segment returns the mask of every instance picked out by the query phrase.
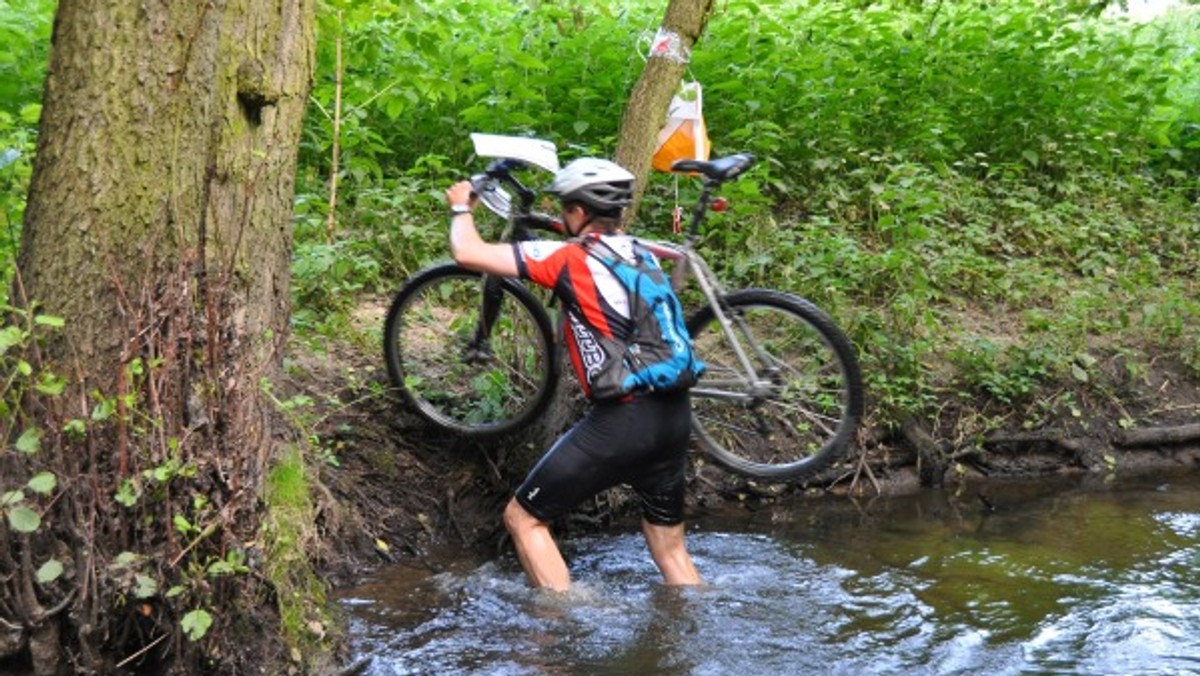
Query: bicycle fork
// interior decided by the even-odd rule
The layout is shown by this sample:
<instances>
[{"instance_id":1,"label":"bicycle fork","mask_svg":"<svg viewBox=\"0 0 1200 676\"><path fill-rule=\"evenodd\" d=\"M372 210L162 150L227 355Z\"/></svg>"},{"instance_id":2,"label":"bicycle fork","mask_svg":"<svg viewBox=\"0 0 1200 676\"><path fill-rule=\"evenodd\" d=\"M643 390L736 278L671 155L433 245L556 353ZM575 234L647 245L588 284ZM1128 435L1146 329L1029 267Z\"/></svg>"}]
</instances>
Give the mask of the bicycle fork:
<instances>
[{"instance_id":1,"label":"bicycle fork","mask_svg":"<svg viewBox=\"0 0 1200 676\"><path fill-rule=\"evenodd\" d=\"M464 347L463 358L468 363L473 363L490 359L492 355L490 340L491 331L500 313L500 307L503 295L502 290L503 279L494 275L483 274L480 281L482 298L479 319L474 335L468 344Z\"/></svg>"}]
</instances>

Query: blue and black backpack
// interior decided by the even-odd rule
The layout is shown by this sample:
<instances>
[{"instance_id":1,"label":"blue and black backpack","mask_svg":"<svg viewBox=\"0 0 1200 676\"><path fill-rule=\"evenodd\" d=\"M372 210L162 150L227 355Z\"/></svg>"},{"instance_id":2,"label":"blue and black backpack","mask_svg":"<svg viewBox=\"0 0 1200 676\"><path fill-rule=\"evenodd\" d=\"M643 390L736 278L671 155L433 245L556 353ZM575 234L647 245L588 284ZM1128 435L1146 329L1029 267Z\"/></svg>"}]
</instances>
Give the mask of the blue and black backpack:
<instances>
[{"instance_id":1,"label":"blue and black backpack","mask_svg":"<svg viewBox=\"0 0 1200 676\"><path fill-rule=\"evenodd\" d=\"M636 392L667 392L687 389L694 386L705 369L705 364L696 358L692 341L684 320L682 306L667 277L650 251L638 241L633 242L634 262L625 259L600 239L588 237L580 242L590 256L601 262L625 288L628 294L631 326L628 336L611 338L597 336L606 355L605 364L590 384L592 398L600 400L624 396ZM608 252L597 252L597 244Z\"/></svg>"}]
</instances>

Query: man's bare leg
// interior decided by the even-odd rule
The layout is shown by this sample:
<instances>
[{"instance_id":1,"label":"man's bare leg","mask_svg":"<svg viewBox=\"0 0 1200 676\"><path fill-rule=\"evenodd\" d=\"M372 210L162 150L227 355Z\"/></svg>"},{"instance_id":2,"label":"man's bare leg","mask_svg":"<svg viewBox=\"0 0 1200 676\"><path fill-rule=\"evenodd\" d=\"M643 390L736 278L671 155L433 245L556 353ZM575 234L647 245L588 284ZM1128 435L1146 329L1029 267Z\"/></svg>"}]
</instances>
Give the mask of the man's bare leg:
<instances>
[{"instance_id":1,"label":"man's bare leg","mask_svg":"<svg viewBox=\"0 0 1200 676\"><path fill-rule=\"evenodd\" d=\"M643 521L642 525L643 533L652 557L662 574L666 585L696 585L704 583L686 549L684 525L662 526Z\"/></svg>"},{"instance_id":2,"label":"man's bare leg","mask_svg":"<svg viewBox=\"0 0 1200 676\"><path fill-rule=\"evenodd\" d=\"M550 532L549 526L532 515L514 499L509 500L504 512L504 523L513 540L521 564L533 585L560 591L567 591L570 585L569 573L564 560Z\"/></svg>"}]
</instances>

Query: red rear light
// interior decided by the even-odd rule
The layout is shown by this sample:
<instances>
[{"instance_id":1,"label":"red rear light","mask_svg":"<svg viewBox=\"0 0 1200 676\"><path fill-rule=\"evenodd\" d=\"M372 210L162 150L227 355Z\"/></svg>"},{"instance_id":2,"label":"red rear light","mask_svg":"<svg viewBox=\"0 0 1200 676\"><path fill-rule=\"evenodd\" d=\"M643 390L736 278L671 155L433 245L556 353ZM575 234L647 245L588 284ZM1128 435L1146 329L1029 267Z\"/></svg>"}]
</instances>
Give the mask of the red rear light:
<instances>
[{"instance_id":1,"label":"red rear light","mask_svg":"<svg viewBox=\"0 0 1200 676\"><path fill-rule=\"evenodd\" d=\"M710 208L714 211L718 212L722 212L727 209L729 204L727 199L723 197L717 197L711 204Z\"/></svg>"}]
</instances>

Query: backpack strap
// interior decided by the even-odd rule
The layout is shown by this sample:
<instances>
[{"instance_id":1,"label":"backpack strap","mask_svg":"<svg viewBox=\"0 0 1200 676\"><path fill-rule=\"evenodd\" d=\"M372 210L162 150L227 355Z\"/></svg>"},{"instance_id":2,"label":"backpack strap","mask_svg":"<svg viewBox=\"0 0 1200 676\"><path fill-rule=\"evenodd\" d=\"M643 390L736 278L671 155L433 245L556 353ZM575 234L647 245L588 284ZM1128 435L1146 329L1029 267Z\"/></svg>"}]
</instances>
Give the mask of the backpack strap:
<instances>
[{"instance_id":1,"label":"backpack strap","mask_svg":"<svg viewBox=\"0 0 1200 676\"><path fill-rule=\"evenodd\" d=\"M636 333L638 317L643 309L644 299L636 290L645 272L640 266L646 260L638 250L645 248L633 239L635 260L631 263L618 253L600 237L580 237L578 242L588 255L602 264L626 292L629 305L629 320L632 331ZM622 280L616 269L618 264L623 264L634 269L637 274L633 289ZM594 244L598 244L608 251L607 256L597 252L592 248Z\"/></svg>"},{"instance_id":2,"label":"backpack strap","mask_svg":"<svg viewBox=\"0 0 1200 676\"><path fill-rule=\"evenodd\" d=\"M630 265L646 263L651 259L649 249L636 238L631 238L632 248L635 260L633 264L629 263L610 245L600 237L581 237L576 240L589 254L603 262L611 269L610 262L616 260ZM595 254L592 250L593 244L598 244L608 251L609 255L606 257Z\"/></svg>"}]
</instances>

